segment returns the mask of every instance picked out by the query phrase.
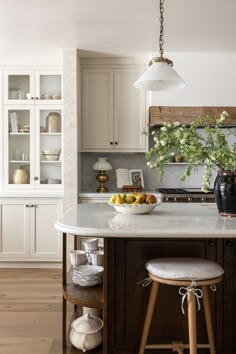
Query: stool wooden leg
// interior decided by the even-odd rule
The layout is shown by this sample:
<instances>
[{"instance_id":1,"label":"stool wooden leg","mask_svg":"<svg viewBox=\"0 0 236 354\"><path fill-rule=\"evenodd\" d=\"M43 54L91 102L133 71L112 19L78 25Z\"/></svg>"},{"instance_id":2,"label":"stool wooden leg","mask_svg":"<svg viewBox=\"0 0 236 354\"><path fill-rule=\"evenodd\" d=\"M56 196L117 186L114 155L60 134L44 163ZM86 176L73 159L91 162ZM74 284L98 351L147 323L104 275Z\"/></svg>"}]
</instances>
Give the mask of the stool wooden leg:
<instances>
[{"instance_id":1,"label":"stool wooden leg","mask_svg":"<svg viewBox=\"0 0 236 354\"><path fill-rule=\"evenodd\" d=\"M189 344L190 354L197 354L197 337L196 318L196 300L195 295L191 292L189 292L188 295L188 317L189 337Z\"/></svg>"},{"instance_id":2,"label":"stool wooden leg","mask_svg":"<svg viewBox=\"0 0 236 354\"><path fill-rule=\"evenodd\" d=\"M206 286L202 286L203 294L203 301L205 316L206 326L207 330L208 340L210 347L210 354L216 354L215 347L214 337L213 330L211 314L209 299L208 287Z\"/></svg>"},{"instance_id":3,"label":"stool wooden leg","mask_svg":"<svg viewBox=\"0 0 236 354\"><path fill-rule=\"evenodd\" d=\"M153 281L149 299L149 301L146 314L144 326L143 330L142 335L141 343L139 349L139 354L143 354L144 353L147 340L151 323L154 309L158 291L159 285L159 283L155 281Z\"/></svg>"}]
</instances>

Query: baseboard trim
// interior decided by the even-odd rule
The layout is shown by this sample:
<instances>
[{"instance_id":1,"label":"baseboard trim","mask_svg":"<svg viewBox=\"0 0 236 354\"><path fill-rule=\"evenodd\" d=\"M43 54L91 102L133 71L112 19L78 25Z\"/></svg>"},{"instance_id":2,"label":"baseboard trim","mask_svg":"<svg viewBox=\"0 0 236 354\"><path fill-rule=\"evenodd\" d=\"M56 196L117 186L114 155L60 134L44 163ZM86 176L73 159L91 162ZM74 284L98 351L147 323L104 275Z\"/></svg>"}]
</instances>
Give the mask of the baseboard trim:
<instances>
[{"instance_id":1,"label":"baseboard trim","mask_svg":"<svg viewBox=\"0 0 236 354\"><path fill-rule=\"evenodd\" d=\"M62 262L22 262L0 262L0 268L38 268L47 269L45 268L54 269L62 269Z\"/></svg>"}]
</instances>

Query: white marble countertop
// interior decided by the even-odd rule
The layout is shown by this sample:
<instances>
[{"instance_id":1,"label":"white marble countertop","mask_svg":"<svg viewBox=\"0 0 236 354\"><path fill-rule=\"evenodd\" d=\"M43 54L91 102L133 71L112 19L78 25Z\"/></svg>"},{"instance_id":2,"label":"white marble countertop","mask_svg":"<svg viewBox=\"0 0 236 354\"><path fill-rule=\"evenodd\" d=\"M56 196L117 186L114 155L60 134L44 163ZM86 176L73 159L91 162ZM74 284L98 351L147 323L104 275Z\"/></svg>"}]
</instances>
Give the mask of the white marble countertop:
<instances>
[{"instance_id":1,"label":"white marble countertop","mask_svg":"<svg viewBox=\"0 0 236 354\"><path fill-rule=\"evenodd\" d=\"M236 238L236 218L224 217L220 216L214 203L209 204L185 203L164 203L156 207L151 214L137 215L126 215L116 212L113 207L104 203L87 203L77 205L64 214L63 218L55 223L55 228L60 231L71 234L84 236L101 237L162 238Z\"/></svg>"},{"instance_id":2,"label":"white marble countertop","mask_svg":"<svg viewBox=\"0 0 236 354\"><path fill-rule=\"evenodd\" d=\"M112 195L120 193L120 194L125 193L121 191L117 191L111 192L110 191L105 193L91 192L80 192L78 195L79 198L99 198L103 199L104 198L109 199ZM140 193L153 194L158 197L161 197L161 193L154 191L143 191ZM128 194L130 193L132 192L128 192Z\"/></svg>"}]
</instances>

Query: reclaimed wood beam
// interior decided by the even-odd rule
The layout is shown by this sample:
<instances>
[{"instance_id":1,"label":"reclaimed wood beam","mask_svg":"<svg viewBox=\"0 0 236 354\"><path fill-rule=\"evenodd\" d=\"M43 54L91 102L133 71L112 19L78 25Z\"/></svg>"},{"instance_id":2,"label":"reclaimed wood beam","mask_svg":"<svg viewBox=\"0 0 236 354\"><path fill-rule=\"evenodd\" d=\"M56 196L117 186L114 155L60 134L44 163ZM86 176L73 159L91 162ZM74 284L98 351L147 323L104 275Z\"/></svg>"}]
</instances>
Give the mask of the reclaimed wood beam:
<instances>
[{"instance_id":1,"label":"reclaimed wood beam","mask_svg":"<svg viewBox=\"0 0 236 354\"><path fill-rule=\"evenodd\" d=\"M149 126L161 125L165 122L171 122L178 121L182 124L189 124L193 121L200 116L207 116L216 117L220 115L223 111L227 111L229 114L229 118L225 120L224 125L236 125L236 107L183 107L177 106L179 107L163 106L149 106Z\"/></svg>"}]
</instances>

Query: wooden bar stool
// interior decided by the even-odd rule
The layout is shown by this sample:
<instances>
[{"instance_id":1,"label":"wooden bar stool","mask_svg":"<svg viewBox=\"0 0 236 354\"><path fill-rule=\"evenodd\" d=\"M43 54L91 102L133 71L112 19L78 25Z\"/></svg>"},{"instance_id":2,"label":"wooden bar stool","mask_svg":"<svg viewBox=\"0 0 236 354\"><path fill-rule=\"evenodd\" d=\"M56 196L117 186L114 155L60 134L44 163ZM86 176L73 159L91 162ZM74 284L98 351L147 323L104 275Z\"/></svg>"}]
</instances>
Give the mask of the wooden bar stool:
<instances>
[{"instance_id":1,"label":"wooden bar stool","mask_svg":"<svg viewBox=\"0 0 236 354\"><path fill-rule=\"evenodd\" d=\"M171 349L183 354L184 348L189 348L189 354L197 354L197 348L209 348L210 354L215 354L215 348L213 330L208 292L208 286L211 286L222 281L224 271L221 266L209 260L198 258L159 258L150 260L145 266L148 272L150 280L152 284L141 341L139 349L139 354L143 354L146 349ZM156 301L158 290L160 283L178 286L180 287L179 292L182 296L182 312L184 313L183 305L186 297L187 298L188 318L189 344L174 344L152 344L146 345ZM196 315L196 304L200 310L200 304L199 300L202 296L203 302L208 339L209 344L197 344ZM197 289L197 286L202 287Z\"/></svg>"}]
</instances>

